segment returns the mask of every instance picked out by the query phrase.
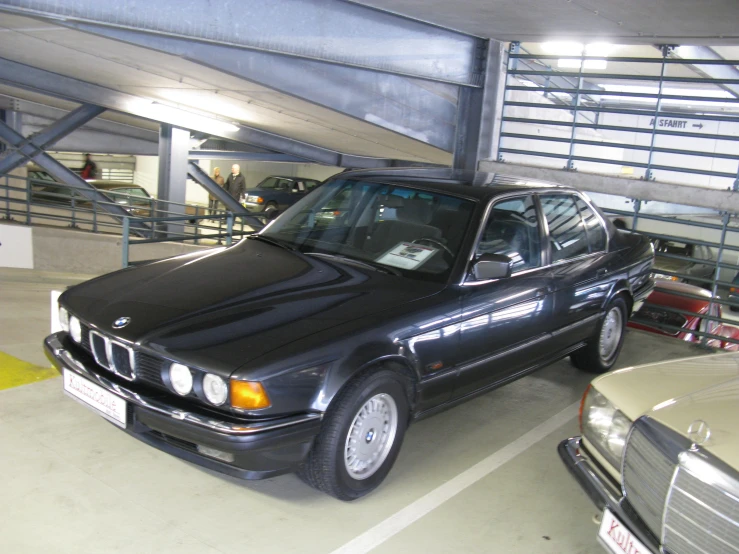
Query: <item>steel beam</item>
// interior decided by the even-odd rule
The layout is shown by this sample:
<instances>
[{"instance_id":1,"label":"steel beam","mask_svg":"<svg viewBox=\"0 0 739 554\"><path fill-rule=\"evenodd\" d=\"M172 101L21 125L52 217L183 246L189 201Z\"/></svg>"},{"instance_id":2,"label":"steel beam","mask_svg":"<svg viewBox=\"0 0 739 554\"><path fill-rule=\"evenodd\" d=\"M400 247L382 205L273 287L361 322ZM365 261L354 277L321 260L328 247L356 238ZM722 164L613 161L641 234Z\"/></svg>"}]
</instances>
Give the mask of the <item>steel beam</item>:
<instances>
[{"instance_id":1,"label":"steel beam","mask_svg":"<svg viewBox=\"0 0 739 554\"><path fill-rule=\"evenodd\" d=\"M98 25L80 24L72 28L100 36L176 56L313 103L449 152L453 149L455 119L459 89L468 88L442 83L431 83L403 76L250 50Z\"/></svg>"},{"instance_id":2,"label":"steel beam","mask_svg":"<svg viewBox=\"0 0 739 554\"><path fill-rule=\"evenodd\" d=\"M716 86L729 92L735 97L739 98L739 84L725 84L721 81L730 81L739 82L739 69L727 62L724 66L715 62L724 61L724 58L711 48L707 46L679 46L671 51L671 56L679 58L684 58L691 61L700 60L713 61L709 64L691 63L685 64L701 76L716 80Z\"/></svg>"},{"instance_id":3,"label":"steel beam","mask_svg":"<svg viewBox=\"0 0 739 554\"><path fill-rule=\"evenodd\" d=\"M500 112L499 107L502 97L502 89L505 78L503 59L504 53L502 43L490 39L486 48L480 54L485 76L484 86L479 89L464 88L460 90L453 163L454 169L476 170L479 160L492 157L494 145L498 142L495 135L499 130L496 126L496 115Z\"/></svg>"},{"instance_id":4,"label":"steel beam","mask_svg":"<svg viewBox=\"0 0 739 554\"><path fill-rule=\"evenodd\" d=\"M284 154L276 153L265 153L237 151L207 150L190 150L189 157L190 160L208 159L209 160L240 160L249 161L272 162L299 163L310 163L310 160Z\"/></svg>"},{"instance_id":5,"label":"steel beam","mask_svg":"<svg viewBox=\"0 0 739 554\"><path fill-rule=\"evenodd\" d=\"M62 183L70 186L92 201L96 201L98 206L110 214L119 218L130 217L129 213L123 208L111 202L111 200L65 166L41 150L34 150L33 154L27 157L43 168L51 175ZM0 139L14 147L22 152L26 139L0 120ZM132 231L141 236L148 236L151 227L136 220L132 225Z\"/></svg>"},{"instance_id":6,"label":"steel beam","mask_svg":"<svg viewBox=\"0 0 739 554\"><path fill-rule=\"evenodd\" d=\"M84 127L55 143L52 150L65 152L92 153L126 155L139 155L154 156L158 155L158 147L157 143L128 136L89 129ZM37 117L24 117L23 134L28 135L42 130L43 126Z\"/></svg>"},{"instance_id":7,"label":"steel beam","mask_svg":"<svg viewBox=\"0 0 739 554\"><path fill-rule=\"evenodd\" d=\"M666 198L671 203L714 209L718 206L723 210L739 213L739 196L735 191L704 188L677 184L633 179L581 172L576 172L485 160L479 163L479 171L491 172L522 177L523 178L563 184L585 191L621 196L642 201L653 201L664 202Z\"/></svg>"},{"instance_id":8,"label":"steel beam","mask_svg":"<svg viewBox=\"0 0 739 554\"><path fill-rule=\"evenodd\" d=\"M105 111L105 108L91 105L82 105L29 139L23 139L20 143L12 144L18 151L10 153L0 161L0 175L5 174L23 163L26 158L31 156L38 151L42 151Z\"/></svg>"},{"instance_id":9,"label":"steel beam","mask_svg":"<svg viewBox=\"0 0 739 554\"><path fill-rule=\"evenodd\" d=\"M157 202L163 205L160 209L159 217L175 217L179 215L186 216L187 155L189 151L190 131L166 124L161 124L159 138L159 166ZM167 223L166 226L170 234L184 233L184 225L180 223Z\"/></svg>"},{"instance_id":10,"label":"steel beam","mask_svg":"<svg viewBox=\"0 0 739 554\"><path fill-rule=\"evenodd\" d=\"M14 86L69 100L97 105L162 123L166 123L206 134L299 157L318 163L342 167L361 168L383 168L397 166L399 161L383 158L374 158L345 154L242 125L238 126L226 125L220 121L167 105L165 110L142 98L97 85L0 58L0 82L5 82Z\"/></svg>"},{"instance_id":11,"label":"steel beam","mask_svg":"<svg viewBox=\"0 0 739 554\"><path fill-rule=\"evenodd\" d=\"M15 98L8 96L0 95L0 106L6 101L12 102L18 111L30 117L24 118L24 125L38 125L45 121L44 126L51 124L67 115L69 111L67 110ZM158 132L152 130L98 117L84 124L81 129L104 132L119 136L135 138L151 142L156 145L158 141Z\"/></svg>"},{"instance_id":12,"label":"steel beam","mask_svg":"<svg viewBox=\"0 0 739 554\"><path fill-rule=\"evenodd\" d=\"M9 12L78 24L98 24L114 29L133 29L153 34L278 54L288 56L466 85L476 86L482 81L475 70L475 54L481 40L475 37L415 20L341 0L242 0L238 2L227 0L159 0L155 2L141 2L137 0L6 0L0 9Z\"/></svg>"}]
</instances>

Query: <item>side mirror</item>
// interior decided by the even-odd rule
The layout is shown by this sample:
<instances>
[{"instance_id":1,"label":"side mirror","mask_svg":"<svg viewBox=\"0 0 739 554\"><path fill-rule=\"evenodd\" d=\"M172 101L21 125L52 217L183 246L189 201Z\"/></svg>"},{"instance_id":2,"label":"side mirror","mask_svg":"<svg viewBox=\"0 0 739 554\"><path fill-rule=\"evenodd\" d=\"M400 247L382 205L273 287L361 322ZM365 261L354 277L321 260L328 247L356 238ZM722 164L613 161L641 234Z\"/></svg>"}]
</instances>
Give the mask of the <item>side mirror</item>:
<instances>
[{"instance_id":1,"label":"side mirror","mask_svg":"<svg viewBox=\"0 0 739 554\"><path fill-rule=\"evenodd\" d=\"M488 280L511 277L511 259L505 255L495 254L483 254L477 259L472 268L473 274L477 280Z\"/></svg>"}]
</instances>

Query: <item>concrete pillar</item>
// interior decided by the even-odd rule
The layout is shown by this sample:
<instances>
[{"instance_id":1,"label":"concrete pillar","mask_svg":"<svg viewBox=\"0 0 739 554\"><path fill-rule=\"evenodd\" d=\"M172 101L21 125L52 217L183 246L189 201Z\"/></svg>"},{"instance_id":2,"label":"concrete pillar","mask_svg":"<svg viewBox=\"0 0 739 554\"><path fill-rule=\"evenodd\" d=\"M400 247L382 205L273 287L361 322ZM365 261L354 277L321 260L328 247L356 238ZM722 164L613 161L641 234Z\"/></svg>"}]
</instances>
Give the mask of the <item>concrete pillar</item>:
<instances>
[{"instance_id":1,"label":"concrete pillar","mask_svg":"<svg viewBox=\"0 0 739 554\"><path fill-rule=\"evenodd\" d=\"M186 185L188 174L188 158L190 143L190 131L167 124L161 124L159 138L158 213L160 217L174 217L178 215L185 215ZM184 228L181 224L169 224L165 227L171 233L182 233Z\"/></svg>"}]
</instances>

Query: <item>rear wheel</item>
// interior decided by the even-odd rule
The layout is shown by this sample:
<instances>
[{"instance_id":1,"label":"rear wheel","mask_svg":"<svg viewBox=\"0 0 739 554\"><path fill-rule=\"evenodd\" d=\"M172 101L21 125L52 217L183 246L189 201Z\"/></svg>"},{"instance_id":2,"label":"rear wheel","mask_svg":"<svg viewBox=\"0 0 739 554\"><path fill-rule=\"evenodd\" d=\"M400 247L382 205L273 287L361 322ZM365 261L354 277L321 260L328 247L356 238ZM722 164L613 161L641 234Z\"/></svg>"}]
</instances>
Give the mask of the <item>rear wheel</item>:
<instances>
[{"instance_id":1,"label":"rear wheel","mask_svg":"<svg viewBox=\"0 0 739 554\"><path fill-rule=\"evenodd\" d=\"M326 414L322 428L309 455L299 471L300 477L313 487L341 500L354 500L374 490L384 479L392 467L402 444L409 416L409 406L406 391L406 378L398 373L384 369L370 373L366 373L348 384L334 401Z\"/></svg>"},{"instance_id":2,"label":"rear wheel","mask_svg":"<svg viewBox=\"0 0 739 554\"><path fill-rule=\"evenodd\" d=\"M571 355L572 362L579 369L593 373L603 373L610 370L618 357L623 344L628 313L626 301L622 297L618 296L611 301L606 310L606 315L600 322L594 335L585 346Z\"/></svg>"}]
</instances>

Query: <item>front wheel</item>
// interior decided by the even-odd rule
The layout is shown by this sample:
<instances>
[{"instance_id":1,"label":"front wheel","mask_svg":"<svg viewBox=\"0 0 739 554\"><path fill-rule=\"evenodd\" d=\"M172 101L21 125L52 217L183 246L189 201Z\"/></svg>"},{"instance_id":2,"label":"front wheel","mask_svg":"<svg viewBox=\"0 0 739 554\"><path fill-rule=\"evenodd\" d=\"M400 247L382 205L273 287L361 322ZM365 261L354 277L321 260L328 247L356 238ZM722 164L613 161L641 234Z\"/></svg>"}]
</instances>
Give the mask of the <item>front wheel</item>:
<instances>
[{"instance_id":1,"label":"front wheel","mask_svg":"<svg viewBox=\"0 0 739 554\"><path fill-rule=\"evenodd\" d=\"M594 335L585 346L571 355L571 360L577 368L588 372L600 374L609 371L615 363L622 347L625 334L628 310L625 300L621 297L616 297L608 305L605 316L598 325Z\"/></svg>"},{"instance_id":2,"label":"front wheel","mask_svg":"<svg viewBox=\"0 0 739 554\"><path fill-rule=\"evenodd\" d=\"M354 500L367 494L379 486L391 469L400 449L409 417L409 407L405 377L393 371L383 369L375 372L367 373L349 383L334 401L326 414L322 428L309 455L301 467L299 474L311 486L341 500Z\"/></svg>"},{"instance_id":3,"label":"front wheel","mask_svg":"<svg viewBox=\"0 0 739 554\"><path fill-rule=\"evenodd\" d=\"M268 220L270 221L276 218L279 213L278 206L270 201L264 209L264 213Z\"/></svg>"}]
</instances>

